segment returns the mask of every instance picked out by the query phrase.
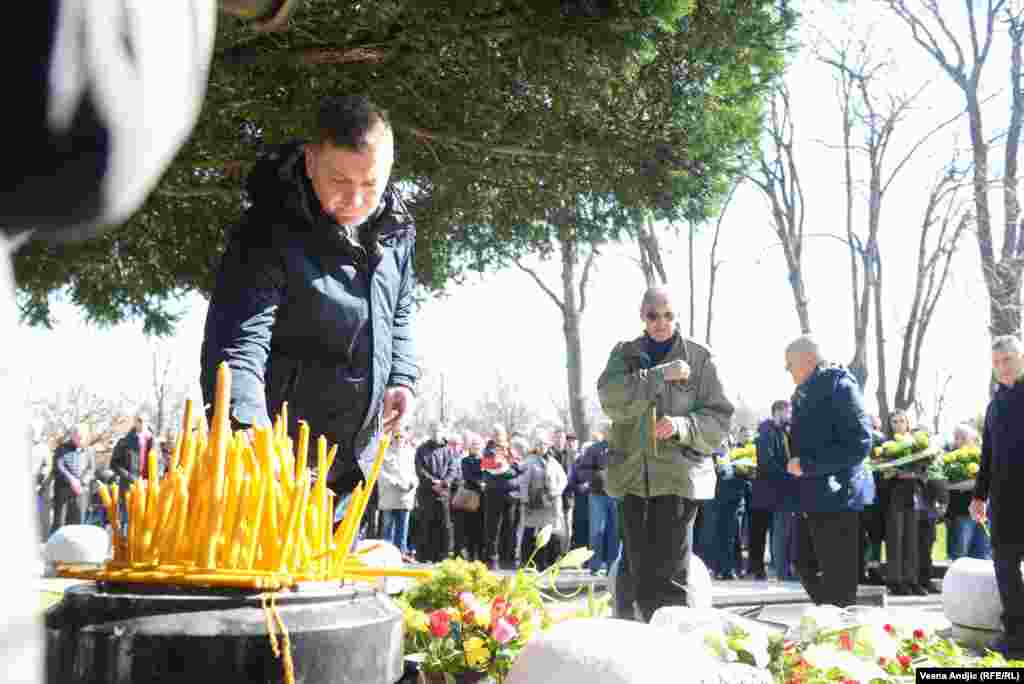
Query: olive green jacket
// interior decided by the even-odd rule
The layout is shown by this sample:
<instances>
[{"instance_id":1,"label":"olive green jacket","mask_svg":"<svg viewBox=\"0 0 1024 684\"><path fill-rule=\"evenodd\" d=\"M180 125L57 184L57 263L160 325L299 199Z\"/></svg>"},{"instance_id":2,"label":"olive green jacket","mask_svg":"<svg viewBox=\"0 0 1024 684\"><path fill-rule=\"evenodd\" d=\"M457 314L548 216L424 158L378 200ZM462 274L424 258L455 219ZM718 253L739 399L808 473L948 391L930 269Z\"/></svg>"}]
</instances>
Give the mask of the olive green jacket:
<instances>
[{"instance_id":1,"label":"olive green jacket","mask_svg":"<svg viewBox=\"0 0 1024 684\"><path fill-rule=\"evenodd\" d=\"M644 337L616 344L597 383L601 405L613 422L609 437L609 463L606 486L609 495L618 498L628 495L647 497L674 495L700 500L714 498L716 476L711 452L720 446L729 429L734 407L725 396L711 352L707 347L680 335L677 330L673 347L660 366L647 369ZM690 364L690 377L685 383L665 381L664 364L680 359ZM666 440L654 441L652 410L656 407L657 419L667 415L676 426L676 434Z\"/></svg>"}]
</instances>

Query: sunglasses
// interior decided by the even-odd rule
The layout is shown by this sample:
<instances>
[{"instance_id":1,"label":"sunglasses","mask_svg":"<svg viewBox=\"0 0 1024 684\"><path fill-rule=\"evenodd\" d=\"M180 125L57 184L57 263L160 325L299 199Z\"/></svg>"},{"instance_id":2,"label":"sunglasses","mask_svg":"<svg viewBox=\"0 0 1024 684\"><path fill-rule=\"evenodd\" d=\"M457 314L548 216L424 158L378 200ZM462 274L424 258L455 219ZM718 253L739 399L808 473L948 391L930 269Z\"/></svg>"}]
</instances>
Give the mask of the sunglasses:
<instances>
[{"instance_id":1,"label":"sunglasses","mask_svg":"<svg viewBox=\"0 0 1024 684\"><path fill-rule=\"evenodd\" d=\"M660 317L667 322L672 322L674 319L674 313L670 311L667 311L659 315L657 312L651 311L645 312L645 317L647 321L654 322L658 321Z\"/></svg>"}]
</instances>

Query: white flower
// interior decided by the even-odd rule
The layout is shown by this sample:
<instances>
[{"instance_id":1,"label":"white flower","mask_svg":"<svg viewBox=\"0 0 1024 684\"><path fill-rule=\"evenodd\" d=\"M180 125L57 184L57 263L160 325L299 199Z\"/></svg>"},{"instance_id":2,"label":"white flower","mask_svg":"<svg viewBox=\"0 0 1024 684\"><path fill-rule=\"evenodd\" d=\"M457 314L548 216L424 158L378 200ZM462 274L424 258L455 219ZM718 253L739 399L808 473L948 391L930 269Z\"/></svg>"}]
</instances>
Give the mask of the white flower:
<instances>
[{"instance_id":1,"label":"white flower","mask_svg":"<svg viewBox=\"0 0 1024 684\"><path fill-rule=\"evenodd\" d=\"M838 649L833 646L821 644L815 644L808 647L804 652L803 657L811 666L826 671L836 668L843 674L844 678L852 679L862 682L868 682L878 679L888 679L888 674L874 663L860 658L848 651Z\"/></svg>"},{"instance_id":2,"label":"white flower","mask_svg":"<svg viewBox=\"0 0 1024 684\"><path fill-rule=\"evenodd\" d=\"M536 536L535 541L535 549L539 550L547 545L552 535L553 527L551 524L544 526Z\"/></svg>"},{"instance_id":3,"label":"white flower","mask_svg":"<svg viewBox=\"0 0 1024 684\"><path fill-rule=\"evenodd\" d=\"M807 608L801 618L799 628L799 640L804 641L813 641L821 632L834 630L843 627L844 609L831 605L818 605Z\"/></svg>"},{"instance_id":4,"label":"white flower","mask_svg":"<svg viewBox=\"0 0 1024 684\"><path fill-rule=\"evenodd\" d=\"M583 563L590 559L595 554L592 550L586 547L579 547L567 553L559 562L560 566L565 567L581 567Z\"/></svg>"},{"instance_id":5,"label":"white flower","mask_svg":"<svg viewBox=\"0 0 1024 684\"><path fill-rule=\"evenodd\" d=\"M898 654L899 642L895 639L884 629L882 625L871 623L857 627L854 638L857 643L865 647L869 654L875 658L884 657L888 660L894 660Z\"/></svg>"}]
</instances>

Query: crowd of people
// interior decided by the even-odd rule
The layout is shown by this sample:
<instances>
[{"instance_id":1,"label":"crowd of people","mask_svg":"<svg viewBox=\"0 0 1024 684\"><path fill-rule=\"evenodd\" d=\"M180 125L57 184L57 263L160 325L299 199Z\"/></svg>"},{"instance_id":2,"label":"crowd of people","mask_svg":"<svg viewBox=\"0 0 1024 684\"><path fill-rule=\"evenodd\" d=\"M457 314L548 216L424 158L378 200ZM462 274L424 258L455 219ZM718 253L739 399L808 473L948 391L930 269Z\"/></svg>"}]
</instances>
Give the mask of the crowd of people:
<instances>
[{"instance_id":1,"label":"crowd of people","mask_svg":"<svg viewBox=\"0 0 1024 684\"><path fill-rule=\"evenodd\" d=\"M107 512L99 494L99 484L117 484L124 491L137 479L148 477L147 457L150 452L156 453L158 475L162 477L170 465L176 438L174 434L154 435L145 416L137 414L132 421L132 428L116 440L108 462L102 466L98 461L95 445L88 442L89 430L88 425L73 425L54 449L46 439L36 439L33 452L36 504L39 530L43 541L66 524L93 524L103 527L108 526ZM121 500L120 518L127 522L127 513Z\"/></svg>"},{"instance_id":2,"label":"crowd of people","mask_svg":"<svg viewBox=\"0 0 1024 684\"><path fill-rule=\"evenodd\" d=\"M488 436L469 431L457 435L444 425L436 425L429 437L421 440L400 429L394 436L383 463L376 496L368 512L365 534L380 537L396 545L407 559L433 563L454 555L486 563L491 568L518 568L531 557L540 569L549 566L563 551L579 546L589 546L596 552L589 565L594 574L604 574L619 553L618 514L605 489L608 445L600 431L588 444L579 445L575 435L562 430L539 430L527 436L496 425ZM537 550L536 536L546 527L552 528L551 542Z\"/></svg>"}]
</instances>

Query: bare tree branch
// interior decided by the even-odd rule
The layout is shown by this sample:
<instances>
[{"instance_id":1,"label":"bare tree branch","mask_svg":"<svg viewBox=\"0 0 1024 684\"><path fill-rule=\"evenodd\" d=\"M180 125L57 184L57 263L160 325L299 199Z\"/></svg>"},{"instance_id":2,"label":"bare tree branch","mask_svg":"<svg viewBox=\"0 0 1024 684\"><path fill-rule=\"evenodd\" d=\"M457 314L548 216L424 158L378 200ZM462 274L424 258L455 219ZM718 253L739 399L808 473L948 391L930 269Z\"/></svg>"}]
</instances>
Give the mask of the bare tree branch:
<instances>
[{"instance_id":1,"label":"bare tree branch","mask_svg":"<svg viewBox=\"0 0 1024 684\"><path fill-rule=\"evenodd\" d=\"M564 304L557 296L543 281L534 270L523 265L519 259L515 259L513 262L519 269L530 275L540 288L545 292L564 314L565 310Z\"/></svg>"}]
</instances>

